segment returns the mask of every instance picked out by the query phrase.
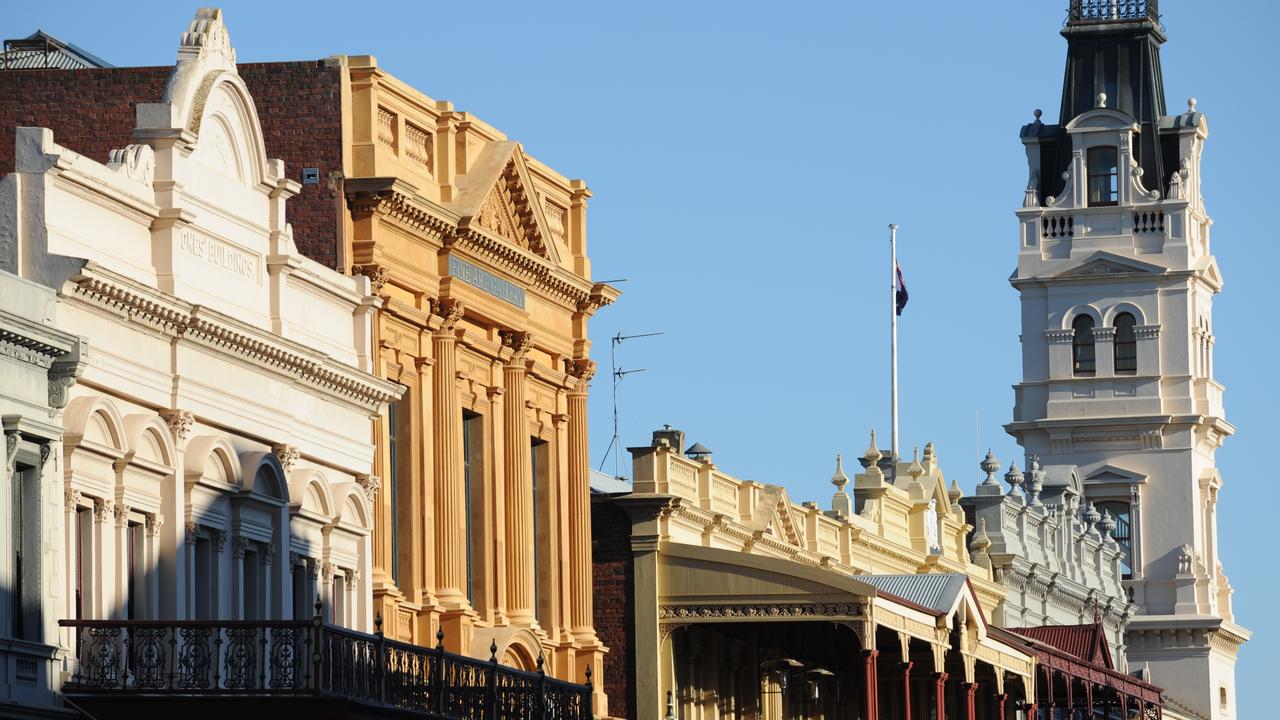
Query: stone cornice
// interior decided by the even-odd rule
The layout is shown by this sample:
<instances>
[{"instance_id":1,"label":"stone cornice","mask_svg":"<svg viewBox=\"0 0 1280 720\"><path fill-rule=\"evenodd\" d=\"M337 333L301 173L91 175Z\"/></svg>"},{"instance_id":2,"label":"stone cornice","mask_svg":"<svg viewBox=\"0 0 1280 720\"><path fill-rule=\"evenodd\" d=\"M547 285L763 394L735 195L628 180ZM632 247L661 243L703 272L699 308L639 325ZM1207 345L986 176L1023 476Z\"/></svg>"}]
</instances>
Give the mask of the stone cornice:
<instances>
[{"instance_id":1,"label":"stone cornice","mask_svg":"<svg viewBox=\"0 0 1280 720\"><path fill-rule=\"evenodd\" d=\"M338 362L301 344L278 336L202 306L186 303L107 270L93 263L88 263L81 274L70 280L69 294L82 302L125 320L138 323L169 336L195 342L233 357L274 371L317 389L340 396L370 411L376 411L382 404L396 399L401 392L397 385Z\"/></svg>"}]
</instances>

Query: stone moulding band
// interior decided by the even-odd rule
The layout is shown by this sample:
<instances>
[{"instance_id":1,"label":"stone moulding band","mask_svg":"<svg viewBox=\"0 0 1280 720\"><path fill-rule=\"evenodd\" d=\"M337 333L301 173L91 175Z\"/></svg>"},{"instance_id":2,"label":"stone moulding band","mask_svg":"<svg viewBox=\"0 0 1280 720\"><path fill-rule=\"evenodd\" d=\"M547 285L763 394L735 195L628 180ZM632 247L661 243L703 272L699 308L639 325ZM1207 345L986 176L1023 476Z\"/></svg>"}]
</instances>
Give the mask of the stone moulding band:
<instances>
[{"instance_id":1,"label":"stone moulding band","mask_svg":"<svg viewBox=\"0 0 1280 720\"><path fill-rule=\"evenodd\" d=\"M276 369L314 387L334 392L368 408L375 408L398 397L384 382L341 365L322 355L307 352L303 347L290 347L293 343L274 336L258 338L248 334L254 330L197 305L191 305L163 297L151 288L130 287L133 283L108 277L107 273L91 264L85 268L86 273L72 279L72 293L88 303L150 326L175 337L182 337Z\"/></svg>"}]
</instances>

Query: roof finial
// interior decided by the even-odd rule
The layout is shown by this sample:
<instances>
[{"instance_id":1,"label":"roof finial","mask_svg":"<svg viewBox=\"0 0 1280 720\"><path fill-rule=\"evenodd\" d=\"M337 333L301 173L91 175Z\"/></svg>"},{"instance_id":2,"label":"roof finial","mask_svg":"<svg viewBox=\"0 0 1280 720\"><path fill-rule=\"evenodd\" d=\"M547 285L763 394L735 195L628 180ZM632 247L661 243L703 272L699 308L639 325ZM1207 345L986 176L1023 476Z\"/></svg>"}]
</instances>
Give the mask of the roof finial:
<instances>
[{"instance_id":1,"label":"roof finial","mask_svg":"<svg viewBox=\"0 0 1280 720\"><path fill-rule=\"evenodd\" d=\"M1033 111L1034 121L1036 123L1041 123L1042 109L1037 108Z\"/></svg>"},{"instance_id":2,"label":"roof finial","mask_svg":"<svg viewBox=\"0 0 1280 720\"><path fill-rule=\"evenodd\" d=\"M837 462L835 471L831 480L832 484L835 485L838 491L842 491L844 487L848 482L847 476L843 470L842 463L842 455L837 452Z\"/></svg>"},{"instance_id":3,"label":"roof finial","mask_svg":"<svg viewBox=\"0 0 1280 720\"><path fill-rule=\"evenodd\" d=\"M1187 100L1188 113L1195 113L1197 106L1197 98L1192 97Z\"/></svg>"},{"instance_id":4,"label":"roof finial","mask_svg":"<svg viewBox=\"0 0 1280 720\"><path fill-rule=\"evenodd\" d=\"M1097 108L1106 108L1107 97L1106 93L1099 93L1097 96Z\"/></svg>"}]
</instances>

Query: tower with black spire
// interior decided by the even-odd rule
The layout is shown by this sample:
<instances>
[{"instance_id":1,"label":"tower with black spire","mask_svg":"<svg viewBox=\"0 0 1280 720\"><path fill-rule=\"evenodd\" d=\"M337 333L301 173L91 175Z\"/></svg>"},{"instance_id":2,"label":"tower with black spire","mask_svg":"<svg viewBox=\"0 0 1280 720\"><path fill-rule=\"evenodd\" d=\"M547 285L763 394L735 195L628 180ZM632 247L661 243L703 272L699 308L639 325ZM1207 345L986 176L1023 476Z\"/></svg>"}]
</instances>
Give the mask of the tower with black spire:
<instances>
[{"instance_id":1,"label":"tower with black spire","mask_svg":"<svg viewBox=\"0 0 1280 720\"><path fill-rule=\"evenodd\" d=\"M1065 27L1067 58L1058 123L1044 123L1039 110L1021 132L1030 172L1019 217L1018 268L1010 280L1021 296L1022 381L1015 387L1014 421L1005 427L1046 471L1047 483L1063 485L1064 512L1078 519L1088 504L1115 517L1126 588L1135 611L1125 636L1129 670L1150 670L1151 680L1166 689L1166 717L1235 718L1235 655L1250 633L1233 622L1231 592L1218 547L1216 509L1225 482L1215 465L1215 452L1235 430L1224 416L1222 386L1213 378L1213 301L1223 282L1210 245L1210 221L1201 191L1201 160L1209 125L1192 98L1179 114L1167 114L1159 52L1166 39L1156 0L1071 0Z\"/></svg>"}]
</instances>

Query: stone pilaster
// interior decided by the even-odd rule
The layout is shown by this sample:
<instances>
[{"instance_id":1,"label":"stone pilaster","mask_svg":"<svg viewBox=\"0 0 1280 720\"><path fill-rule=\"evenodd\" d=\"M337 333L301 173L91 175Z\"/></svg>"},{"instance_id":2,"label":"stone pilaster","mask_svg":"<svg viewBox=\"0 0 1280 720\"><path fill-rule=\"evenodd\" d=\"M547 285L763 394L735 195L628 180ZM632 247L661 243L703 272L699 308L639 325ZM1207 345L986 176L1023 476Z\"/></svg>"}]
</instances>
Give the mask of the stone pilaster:
<instances>
[{"instance_id":1,"label":"stone pilaster","mask_svg":"<svg viewBox=\"0 0 1280 720\"><path fill-rule=\"evenodd\" d=\"M433 355L436 361L433 383L434 422L432 435L435 458L433 474L437 513L435 529L437 584L438 599L446 611L467 607L466 588L466 523L461 517L448 517L446 513L461 513L465 506L462 449L462 423L460 399L455 384L457 368L455 327L463 314L462 303L434 301L432 305L433 312L443 318L443 324L432 336Z\"/></svg>"},{"instance_id":2,"label":"stone pilaster","mask_svg":"<svg viewBox=\"0 0 1280 720\"><path fill-rule=\"evenodd\" d=\"M587 412L588 384L596 369L595 362L585 358L572 361L571 373L579 378L578 384L567 394L569 422L569 480L567 489L570 521L570 564L569 569L571 582L570 613L572 632L579 641L595 639L592 620L591 571L590 482Z\"/></svg>"},{"instance_id":3,"label":"stone pilaster","mask_svg":"<svg viewBox=\"0 0 1280 720\"><path fill-rule=\"evenodd\" d=\"M505 392L504 455L507 587L506 610L512 622L518 624L530 624L535 620L534 595L535 580L534 553L534 519L533 484L529 434L525 420L526 376L525 357L532 343L532 335L526 332L513 331L502 333L503 344L512 350L512 355L503 368Z\"/></svg>"}]
</instances>

